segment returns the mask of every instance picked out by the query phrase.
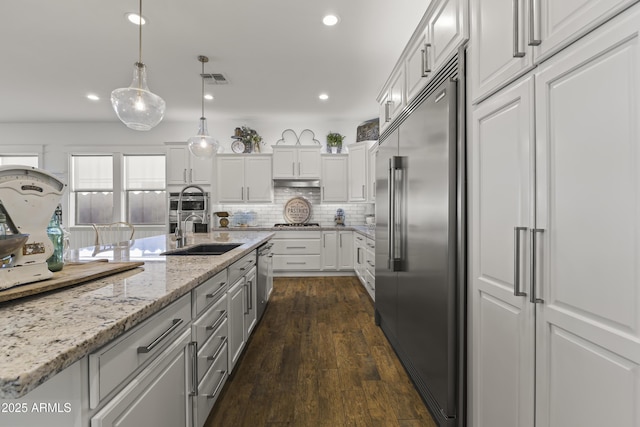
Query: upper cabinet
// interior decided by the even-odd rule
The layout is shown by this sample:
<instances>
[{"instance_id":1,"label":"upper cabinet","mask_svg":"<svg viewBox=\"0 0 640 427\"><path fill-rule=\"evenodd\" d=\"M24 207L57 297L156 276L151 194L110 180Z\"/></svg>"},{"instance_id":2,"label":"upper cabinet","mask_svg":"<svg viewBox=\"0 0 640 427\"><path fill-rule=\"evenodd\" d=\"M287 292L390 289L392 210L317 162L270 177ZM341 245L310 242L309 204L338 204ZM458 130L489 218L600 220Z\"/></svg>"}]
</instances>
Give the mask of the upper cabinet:
<instances>
[{"instance_id":1,"label":"upper cabinet","mask_svg":"<svg viewBox=\"0 0 640 427\"><path fill-rule=\"evenodd\" d=\"M320 179L321 175L321 167L320 146L273 146L273 179Z\"/></svg>"},{"instance_id":2,"label":"upper cabinet","mask_svg":"<svg viewBox=\"0 0 640 427\"><path fill-rule=\"evenodd\" d=\"M369 149L374 141L366 141L348 145L349 153L349 201L354 202L364 202L368 201L368 192L369 182L368 175Z\"/></svg>"},{"instance_id":3,"label":"upper cabinet","mask_svg":"<svg viewBox=\"0 0 640 427\"><path fill-rule=\"evenodd\" d=\"M456 53L457 49L468 37L468 26L465 18L468 14L466 12L467 2L460 0L441 0L435 4L423 22L422 31L418 31L414 36L407 49L405 63L407 100L413 99L425 86L434 72Z\"/></svg>"},{"instance_id":4,"label":"upper cabinet","mask_svg":"<svg viewBox=\"0 0 640 427\"><path fill-rule=\"evenodd\" d=\"M347 161L348 159L346 154L327 154L322 156L322 175L321 198L321 202L346 202L348 199L348 190L347 186L348 180L348 166Z\"/></svg>"},{"instance_id":5,"label":"upper cabinet","mask_svg":"<svg viewBox=\"0 0 640 427\"><path fill-rule=\"evenodd\" d=\"M210 185L213 171L213 164L214 160L210 158L202 158L194 156L190 152L186 143L166 143L167 166L166 173L166 185L187 185L191 184L204 185Z\"/></svg>"},{"instance_id":6,"label":"upper cabinet","mask_svg":"<svg viewBox=\"0 0 640 427\"><path fill-rule=\"evenodd\" d=\"M378 144L376 140L369 150L368 157L367 180L368 190L368 201L374 203L376 199L376 160L378 148Z\"/></svg>"},{"instance_id":7,"label":"upper cabinet","mask_svg":"<svg viewBox=\"0 0 640 427\"><path fill-rule=\"evenodd\" d=\"M272 155L229 155L218 155L217 161L216 175L218 202L223 203L268 202L272 202L273 198L272 175Z\"/></svg>"},{"instance_id":8,"label":"upper cabinet","mask_svg":"<svg viewBox=\"0 0 640 427\"><path fill-rule=\"evenodd\" d=\"M560 3L549 0L478 0L471 2L471 69L471 98L473 103L477 103L504 87L543 61L567 46L638 0L564 0Z\"/></svg>"},{"instance_id":9,"label":"upper cabinet","mask_svg":"<svg viewBox=\"0 0 640 427\"><path fill-rule=\"evenodd\" d=\"M468 2L464 0L436 0L431 3L400 58L390 77L387 81L377 99L380 106L380 132L382 133L386 128L419 93L427 84L436 72L451 58L456 54L457 50L469 37L468 24Z\"/></svg>"}]
</instances>

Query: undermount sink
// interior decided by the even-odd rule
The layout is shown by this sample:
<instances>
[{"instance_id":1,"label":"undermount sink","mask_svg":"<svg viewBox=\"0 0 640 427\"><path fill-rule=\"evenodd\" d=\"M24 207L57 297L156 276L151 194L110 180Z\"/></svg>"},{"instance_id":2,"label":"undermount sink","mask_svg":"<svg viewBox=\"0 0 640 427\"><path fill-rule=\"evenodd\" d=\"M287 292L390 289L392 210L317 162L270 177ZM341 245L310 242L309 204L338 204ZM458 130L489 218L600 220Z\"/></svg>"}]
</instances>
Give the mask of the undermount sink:
<instances>
[{"instance_id":1,"label":"undermount sink","mask_svg":"<svg viewBox=\"0 0 640 427\"><path fill-rule=\"evenodd\" d=\"M243 244L199 244L192 246L188 247L164 252L160 255L221 255L238 247Z\"/></svg>"}]
</instances>

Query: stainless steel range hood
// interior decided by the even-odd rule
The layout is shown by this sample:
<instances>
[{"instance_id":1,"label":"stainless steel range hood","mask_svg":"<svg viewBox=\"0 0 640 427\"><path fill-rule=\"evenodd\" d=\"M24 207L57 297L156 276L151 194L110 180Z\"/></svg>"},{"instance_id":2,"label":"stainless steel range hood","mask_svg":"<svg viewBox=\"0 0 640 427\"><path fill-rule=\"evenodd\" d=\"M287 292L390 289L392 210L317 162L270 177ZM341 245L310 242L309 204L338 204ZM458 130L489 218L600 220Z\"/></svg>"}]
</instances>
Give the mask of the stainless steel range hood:
<instances>
[{"instance_id":1,"label":"stainless steel range hood","mask_svg":"<svg viewBox=\"0 0 640 427\"><path fill-rule=\"evenodd\" d=\"M309 180L287 179L273 179L274 187L283 187L306 188L320 188L320 180Z\"/></svg>"}]
</instances>

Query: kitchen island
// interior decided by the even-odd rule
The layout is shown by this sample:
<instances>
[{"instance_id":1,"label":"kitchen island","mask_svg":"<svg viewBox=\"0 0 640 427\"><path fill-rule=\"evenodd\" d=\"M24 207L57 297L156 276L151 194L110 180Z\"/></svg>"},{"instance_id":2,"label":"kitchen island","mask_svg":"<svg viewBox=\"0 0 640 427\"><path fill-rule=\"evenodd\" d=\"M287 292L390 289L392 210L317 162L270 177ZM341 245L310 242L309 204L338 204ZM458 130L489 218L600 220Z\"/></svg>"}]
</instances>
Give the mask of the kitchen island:
<instances>
[{"instance_id":1,"label":"kitchen island","mask_svg":"<svg viewBox=\"0 0 640 427\"><path fill-rule=\"evenodd\" d=\"M229 267L255 253L255 249L273 237L273 233L268 231L243 231L215 232L189 235L188 245L203 243L240 243L238 247L220 256L163 256L163 252L177 249L172 236L159 236L140 239L118 247L92 247L74 251L70 261L82 262L103 259L111 261L144 261L142 267L62 290L1 304L0 309L0 341L3 347L0 362L0 402L4 410L0 415L0 425L20 425L21 416L16 411L32 417L35 407L18 403L34 395L52 379L74 366L71 377L80 375L80 381L71 380L72 393L79 401L60 401L53 405L40 395L33 403L42 403L50 412L67 413L74 421L51 422L47 425L88 425L88 418L93 412L87 408L92 405L94 410L104 403L90 405L87 396L87 360L90 354L131 331L151 317L179 300L189 301L189 322L191 317L191 296L187 294L200 285L218 276ZM64 390L57 390L64 396Z\"/></svg>"}]
</instances>

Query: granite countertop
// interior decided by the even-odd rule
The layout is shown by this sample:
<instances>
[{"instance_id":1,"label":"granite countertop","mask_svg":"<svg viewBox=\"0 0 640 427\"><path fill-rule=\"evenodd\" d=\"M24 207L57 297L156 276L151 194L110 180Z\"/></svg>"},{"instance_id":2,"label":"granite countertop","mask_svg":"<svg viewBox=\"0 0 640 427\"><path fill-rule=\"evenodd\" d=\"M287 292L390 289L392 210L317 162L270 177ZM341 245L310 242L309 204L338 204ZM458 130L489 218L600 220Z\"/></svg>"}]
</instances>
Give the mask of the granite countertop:
<instances>
[{"instance_id":1,"label":"granite countertop","mask_svg":"<svg viewBox=\"0 0 640 427\"><path fill-rule=\"evenodd\" d=\"M139 268L57 291L0 304L0 398L16 398L21 397L78 360L129 330L274 236L272 231L247 230L188 235L188 245L208 242L241 243L240 247L219 256L163 256L159 253L176 248L171 236L158 236L134 240L131 245L124 248L92 247L74 251L71 261L88 261L101 258L113 261L144 261L144 265Z\"/></svg>"}]
</instances>

